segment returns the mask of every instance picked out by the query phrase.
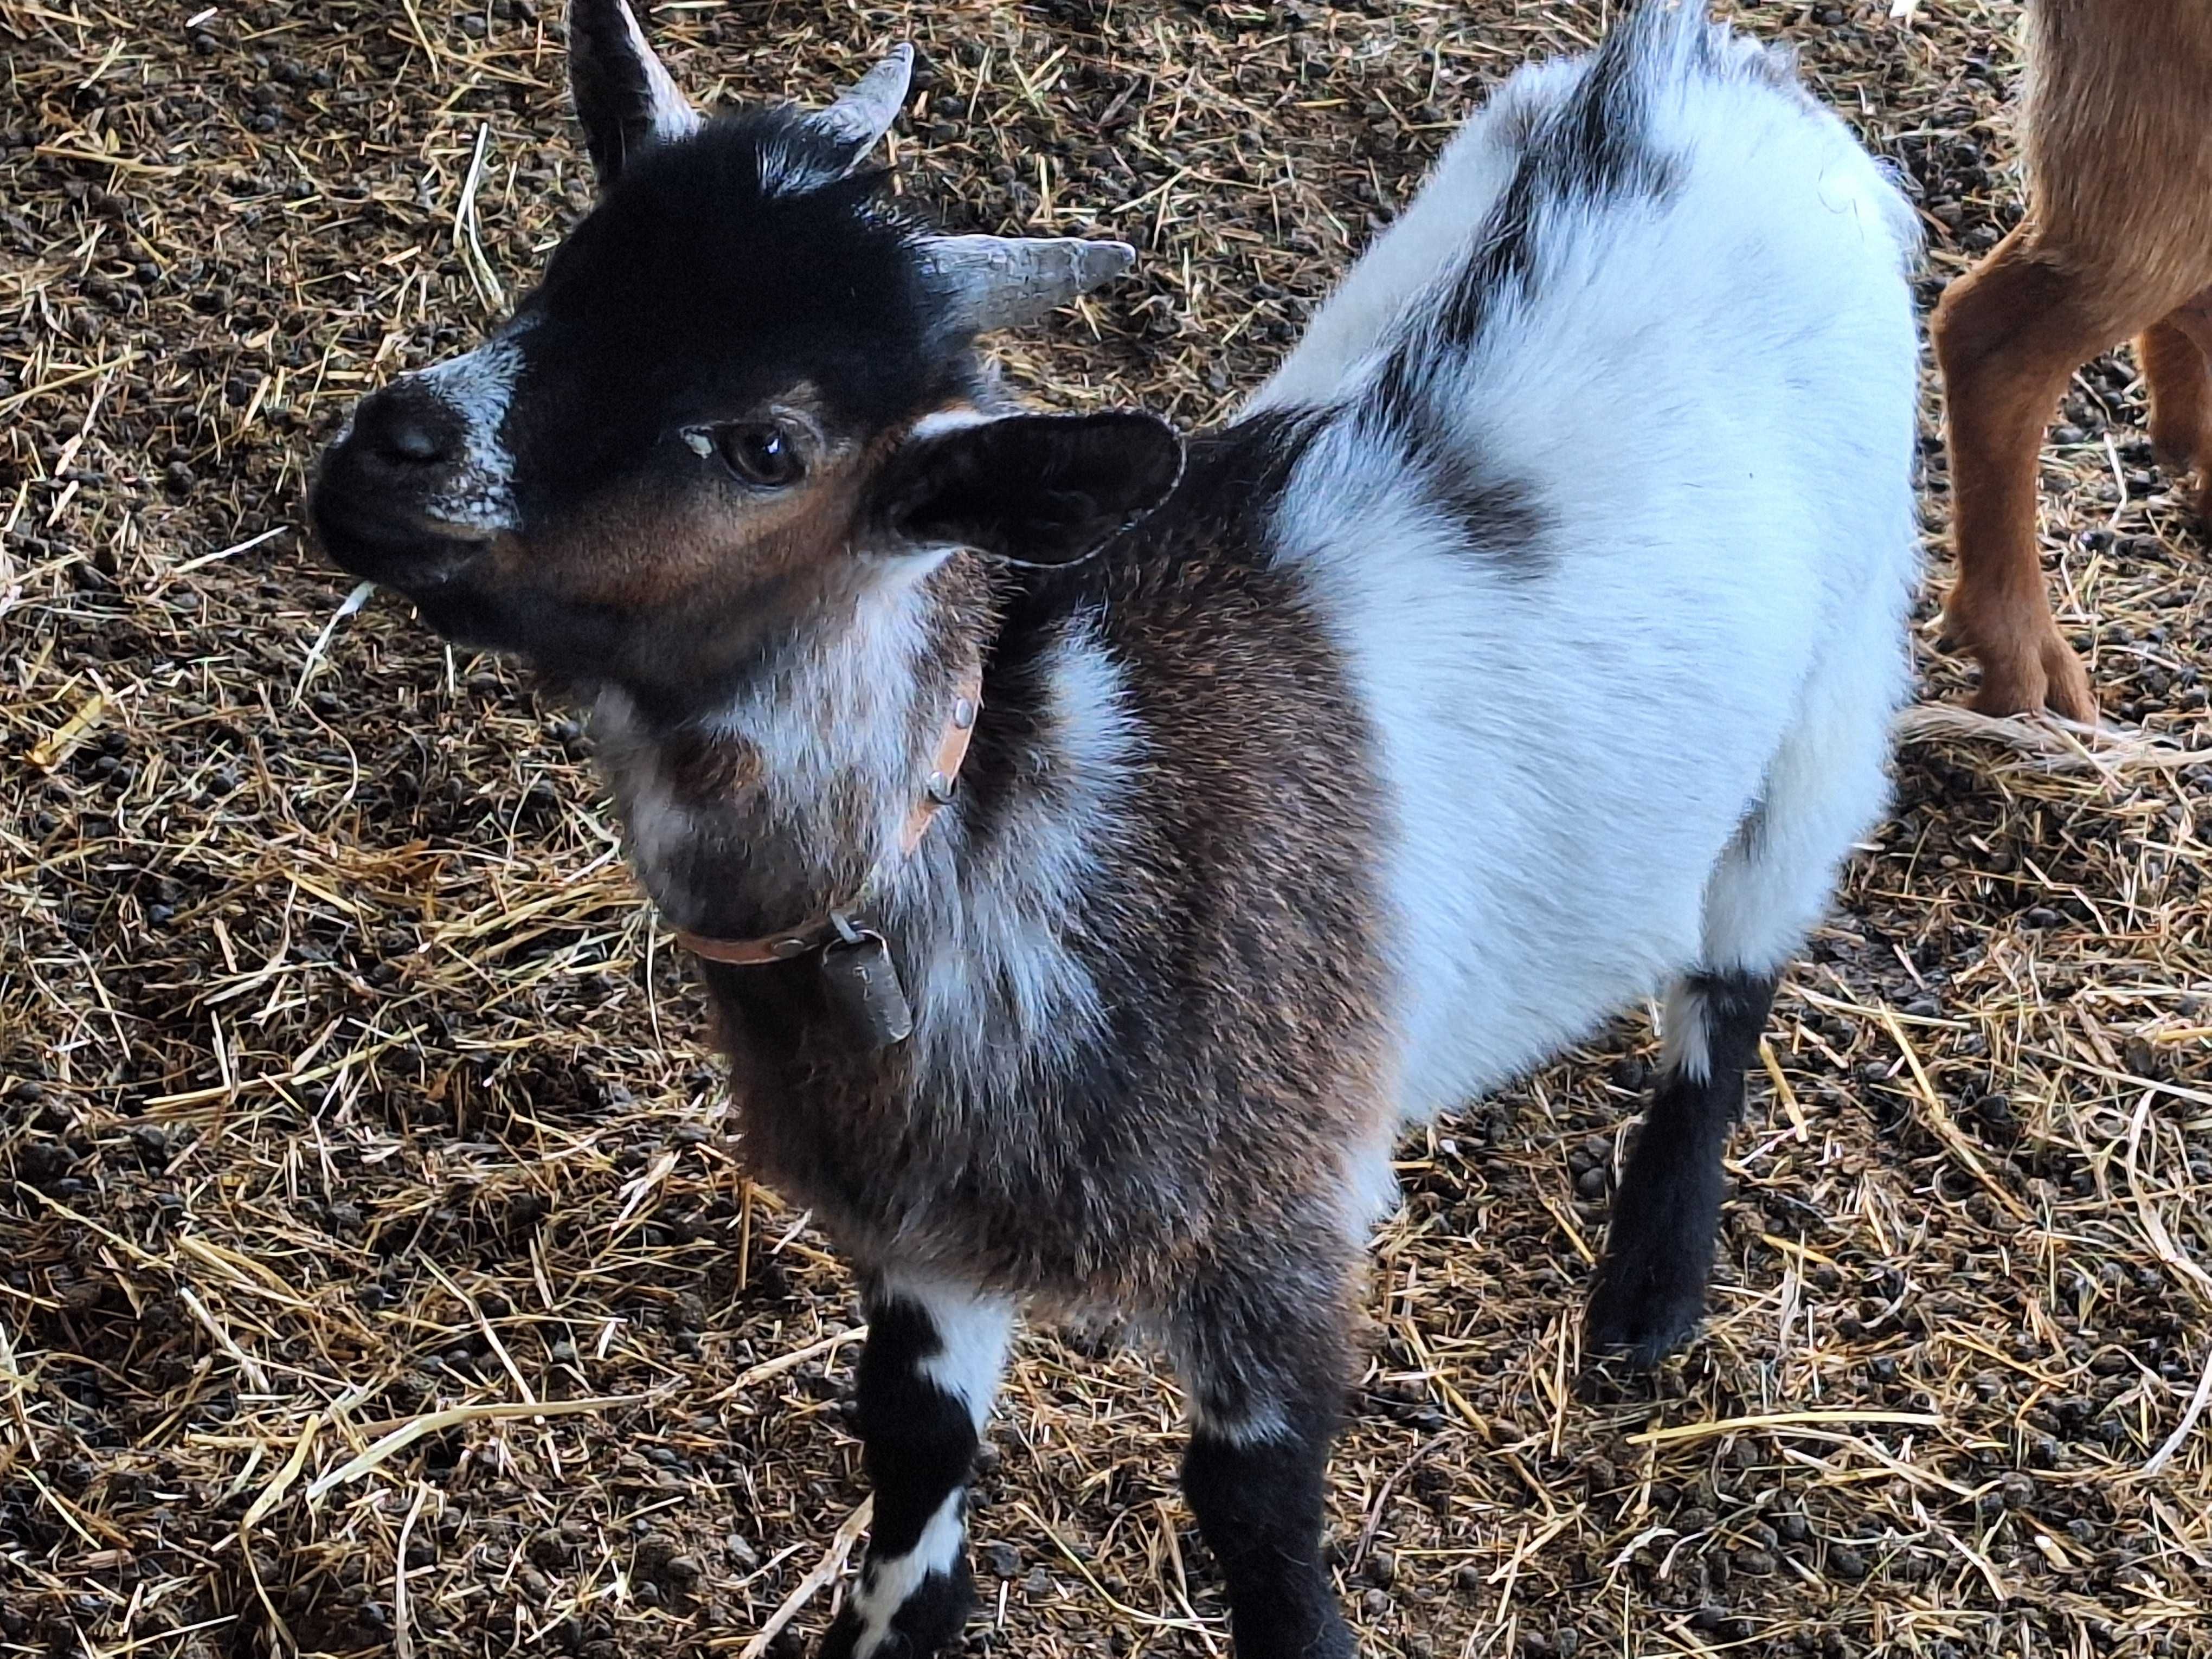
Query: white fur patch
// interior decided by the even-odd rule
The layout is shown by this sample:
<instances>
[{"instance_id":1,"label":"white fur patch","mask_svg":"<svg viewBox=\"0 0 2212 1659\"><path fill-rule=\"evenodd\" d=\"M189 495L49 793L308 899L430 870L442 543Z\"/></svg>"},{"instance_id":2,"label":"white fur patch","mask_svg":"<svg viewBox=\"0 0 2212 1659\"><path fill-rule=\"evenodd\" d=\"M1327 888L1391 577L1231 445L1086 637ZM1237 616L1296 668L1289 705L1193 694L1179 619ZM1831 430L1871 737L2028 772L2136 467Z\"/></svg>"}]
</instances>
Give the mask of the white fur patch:
<instances>
[{"instance_id":1,"label":"white fur patch","mask_svg":"<svg viewBox=\"0 0 2212 1659\"><path fill-rule=\"evenodd\" d=\"M705 922L697 900L687 893L673 872L701 826L690 804L678 798L663 773L644 725L629 696L611 685L599 690L592 708L592 726L597 755L615 790L624 830L625 850L639 881L666 919L677 927L699 927Z\"/></svg>"},{"instance_id":2,"label":"white fur patch","mask_svg":"<svg viewBox=\"0 0 2212 1659\"><path fill-rule=\"evenodd\" d=\"M932 1573L950 1573L958 1560L965 1540L964 1513L965 1486L952 1490L927 1522L913 1551L888 1559L870 1556L854 1594L854 1604L863 1626L854 1648L856 1659L869 1659L885 1642L896 1612Z\"/></svg>"},{"instance_id":3,"label":"white fur patch","mask_svg":"<svg viewBox=\"0 0 2212 1659\"><path fill-rule=\"evenodd\" d=\"M1418 1118L1489 1091L1692 969L1769 972L1801 945L1852 842L1881 810L1889 716L1904 687L1905 616L1918 565L1911 492L1917 343L1904 267L1913 247L1907 210L1842 124L1771 71L1724 52L1701 68L1686 33L1637 74L1650 78L1648 143L1666 160L1666 187L1550 201L1535 221L1526 283L1500 282L1465 343L1449 338L1439 312L1540 116L1580 82L1585 64L1549 64L1518 73L1449 149L1419 200L1366 255L1253 408L1314 406L1323 426L1289 480L1276 520L1280 557L1306 575L1372 722L1384 789L1404 1111ZM1475 546L1384 422L1349 417L1396 344L1410 340L1435 416L1431 441L1515 494L1526 546ZM1759 835L1737 837L1747 808L1765 799Z\"/></svg>"},{"instance_id":4,"label":"white fur patch","mask_svg":"<svg viewBox=\"0 0 2212 1659\"><path fill-rule=\"evenodd\" d=\"M1000 816L988 845L963 844L957 798L910 858L902 852L901 836L922 780L910 745L912 687L927 641L916 577L902 573L885 579L822 653L795 659L791 673L757 684L709 719L709 728L753 745L798 847L832 847L849 826L814 823L805 814L849 793L854 777L871 781L878 812L869 830L884 884L876 902L876 923L902 944L908 995L915 1013L914 1073L940 1080L942 1109L957 1114L1036 1085L1103 1025L1097 989L1064 930L1084 888L1115 843L1124 780L1140 752L1120 669L1087 618L1073 620L1045 660L1048 727L1029 763L1036 783ZM680 799L625 697L604 692L593 714L602 765L615 787L638 878L672 926L711 933L738 931L716 920L717 894L686 884L697 836L719 833L712 804Z\"/></svg>"},{"instance_id":5,"label":"white fur patch","mask_svg":"<svg viewBox=\"0 0 2212 1659\"><path fill-rule=\"evenodd\" d=\"M1273 1442L1285 1442L1293 1437L1287 1420L1279 1409L1269 1405L1247 1413L1228 1416L1206 1412L1195 1391L1188 1395L1188 1413L1193 1429L1234 1447L1245 1448Z\"/></svg>"},{"instance_id":6,"label":"white fur patch","mask_svg":"<svg viewBox=\"0 0 2212 1659\"><path fill-rule=\"evenodd\" d=\"M993 843L955 850L958 825L940 822L917 856L901 868L890 920L911 940L927 934L933 945L915 986L916 1071L954 1081L946 1105L957 1109L1039 1084L1104 1024L1097 988L1064 931L1091 872L1112 852L1124 776L1139 758L1139 741L1128 712L1121 672L1088 619L1077 618L1047 657L1049 722L1037 784L1001 816Z\"/></svg>"},{"instance_id":7,"label":"white fur patch","mask_svg":"<svg viewBox=\"0 0 2212 1659\"><path fill-rule=\"evenodd\" d=\"M941 1347L920 1364L921 1372L966 1408L979 1432L995 1396L1016 1316L1014 1304L1004 1298L979 1294L971 1288L943 1279L892 1277L884 1285L888 1293L922 1307L937 1334Z\"/></svg>"},{"instance_id":8,"label":"white fur patch","mask_svg":"<svg viewBox=\"0 0 2212 1659\"><path fill-rule=\"evenodd\" d=\"M984 424L1000 417L969 405L933 410L917 421L908 431L908 441L918 441L968 427Z\"/></svg>"},{"instance_id":9,"label":"white fur patch","mask_svg":"<svg viewBox=\"0 0 2212 1659\"><path fill-rule=\"evenodd\" d=\"M1662 1067L1665 1072L1702 1085L1711 1079L1712 1071L1710 1046L1709 1012L1705 997L1689 980L1679 980L1668 988L1662 1024Z\"/></svg>"},{"instance_id":10,"label":"white fur patch","mask_svg":"<svg viewBox=\"0 0 2212 1659\"><path fill-rule=\"evenodd\" d=\"M793 659L792 673L754 684L705 720L708 733L751 744L776 793L770 811L788 817L792 839L802 848L830 848L848 825L817 825L805 815L832 798L841 782L855 775L881 783L878 813L869 830L879 860L896 861L900 835L921 779L908 776L904 706L926 640L911 580L887 580L860 602L851 626L830 638L824 652ZM623 692L609 688L594 702L593 726L601 767L616 793L631 861L641 884L672 926L708 933L729 931L714 913L717 895L688 884L684 875L697 836L719 832L714 802L686 799L675 790L651 737Z\"/></svg>"},{"instance_id":11,"label":"white fur patch","mask_svg":"<svg viewBox=\"0 0 2212 1659\"><path fill-rule=\"evenodd\" d=\"M768 142L759 150L760 189L764 196L772 197L803 194L832 180L839 175L821 167L811 158L788 146Z\"/></svg>"},{"instance_id":12,"label":"white fur patch","mask_svg":"<svg viewBox=\"0 0 2212 1659\"><path fill-rule=\"evenodd\" d=\"M425 504L431 515L454 526L487 531L511 531L519 528L514 492L514 459L501 434L523 363L515 329L467 353L416 373L411 378L447 405L462 421L465 433L463 454L452 486Z\"/></svg>"}]
</instances>

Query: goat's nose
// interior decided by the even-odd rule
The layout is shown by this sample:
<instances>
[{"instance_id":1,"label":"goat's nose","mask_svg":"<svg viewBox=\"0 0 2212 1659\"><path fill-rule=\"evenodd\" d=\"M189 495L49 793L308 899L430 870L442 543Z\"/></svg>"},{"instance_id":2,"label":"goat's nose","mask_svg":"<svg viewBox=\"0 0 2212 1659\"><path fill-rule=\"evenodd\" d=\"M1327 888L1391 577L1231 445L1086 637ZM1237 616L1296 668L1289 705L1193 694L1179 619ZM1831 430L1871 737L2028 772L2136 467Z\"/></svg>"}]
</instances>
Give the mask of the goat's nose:
<instances>
[{"instance_id":1,"label":"goat's nose","mask_svg":"<svg viewBox=\"0 0 2212 1659\"><path fill-rule=\"evenodd\" d=\"M404 383L384 389L362 403L356 417L355 437L379 461L397 471L410 471L448 465L461 456L464 435L459 417L445 401Z\"/></svg>"}]
</instances>

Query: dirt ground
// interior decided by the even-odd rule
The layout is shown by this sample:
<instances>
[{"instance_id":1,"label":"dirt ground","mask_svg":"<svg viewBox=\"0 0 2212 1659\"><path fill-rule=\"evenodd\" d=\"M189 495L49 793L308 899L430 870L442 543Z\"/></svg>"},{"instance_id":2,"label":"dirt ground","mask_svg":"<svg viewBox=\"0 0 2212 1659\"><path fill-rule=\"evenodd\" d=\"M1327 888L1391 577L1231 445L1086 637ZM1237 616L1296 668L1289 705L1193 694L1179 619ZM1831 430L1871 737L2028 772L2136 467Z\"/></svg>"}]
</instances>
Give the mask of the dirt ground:
<instances>
[{"instance_id":1,"label":"dirt ground","mask_svg":"<svg viewBox=\"0 0 2212 1659\"><path fill-rule=\"evenodd\" d=\"M389 599L340 617L347 590L302 543L301 483L314 451L362 390L474 338L589 199L561 87L557 0L0 0L0 1654L164 1659L283 1652L791 1656L827 1620L863 1489L846 1416L855 1319L848 1281L801 1216L743 1177L684 969L630 885L574 717L500 664L447 653ZM1371 1355L1334 1468L1335 1559L1368 1655L2164 1655L2212 1652L2212 1427L2179 1436L2207 1387L2212 1160L2212 595L2204 538L2150 460L2133 362L2121 353L2080 374L2045 453L2047 552L2119 736L2093 741L1948 714L1966 681L1923 629L1925 707L1908 716L1896 808L1784 996L1742 1133L1708 1333L1655 1380L1586 1376L1576 1324L1609 1182L1652 1046L1643 1017L1402 1149L1406 1203L1376 1249ZM895 138L905 183L960 228L1111 231L1143 248L1138 276L1003 346L1016 378L1068 406L1127 398L1194 424L1231 409L1483 89L1522 59L1593 40L1603 8L1543 3L859 4L668 0L653 27L695 89L821 99L894 38L920 44L923 91ZM1156 1361L1114 1339L1024 1343L978 1483L978 1653L1225 1655L1219 1583L1173 1486L1180 1401ZM1914 185L1931 234L1924 301L2017 215L2007 125L2014 7L1926 0L1900 21L1884 3L1744 8ZM1940 534L1946 502L1930 401L1925 506Z\"/></svg>"}]
</instances>

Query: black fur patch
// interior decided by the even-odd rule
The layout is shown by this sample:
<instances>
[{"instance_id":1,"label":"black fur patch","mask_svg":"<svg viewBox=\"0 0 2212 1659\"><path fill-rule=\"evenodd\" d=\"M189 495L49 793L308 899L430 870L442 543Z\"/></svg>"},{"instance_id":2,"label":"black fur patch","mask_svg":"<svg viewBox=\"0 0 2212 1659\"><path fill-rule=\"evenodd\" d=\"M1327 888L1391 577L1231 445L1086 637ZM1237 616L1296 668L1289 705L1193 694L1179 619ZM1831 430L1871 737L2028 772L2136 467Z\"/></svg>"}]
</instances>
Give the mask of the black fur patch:
<instances>
[{"instance_id":1,"label":"black fur patch","mask_svg":"<svg viewBox=\"0 0 2212 1659\"><path fill-rule=\"evenodd\" d=\"M978 1439L967 1407L921 1372L921 1364L942 1350L939 1334L926 1312L913 1304L895 1297L871 1301L869 1332L858 1373L857 1428L864 1442L864 1463L877 1495L869 1554L872 1559L902 1556L913 1550L930 1517L967 1480Z\"/></svg>"},{"instance_id":2,"label":"black fur patch","mask_svg":"<svg viewBox=\"0 0 2212 1659\"><path fill-rule=\"evenodd\" d=\"M1394 346L1367 396L1366 413L1397 439L1436 501L1465 527L1468 546L1518 577L1538 577L1553 568L1541 548L1543 520L1536 504L1515 481L1492 475L1450 434L1451 360L1475 347L1504 300L1528 292L1542 276L1545 239L1561 211L1631 195L1662 198L1674 185L1679 166L1651 143L1647 106L1651 69L1644 60L1657 30L1684 25L1643 20L1610 36L1567 99L1534 124L1524 138L1514 174L1495 204L1429 329L1407 329Z\"/></svg>"},{"instance_id":3,"label":"black fur patch","mask_svg":"<svg viewBox=\"0 0 2212 1659\"><path fill-rule=\"evenodd\" d=\"M1663 198L1679 171L1674 160L1654 148L1648 128L1647 65L1642 61L1655 28L1632 22L1610 35L1571 94L1529 133L1516 168L1441 318L1445 338L1455 345L1469 346L1481 333L1495 296L1512 288L1525 289L1539 272L1546 222L1562 207L1632 196Z\"/></svg>"},{"instance_id":4,"label":"black fur patch","mask_svg":"<svg viewBox=\"0 0 2212 1659\"><path fill-rule=\"evenodd\" d=\"M1135 524L1170 493L1182 469L1182 441L1172 427L1153 416L1128 410L1077 416L1021 415L959 427L906 445L878 482L872 515L896 537L927 545L965 544L1008 563L1048 567L1080 559Z\"/></svg>"},{"instance_id":5,"label":"black fur patch","mask_svg":"<svg viewBox=\"0 0 2212 1659\"><path fill-rule=\"evenodd\" d=\"M1522 482L1485 467L1481 456L1451 431L1444 413L1428 392L1395 394L1378 390L1378 402L1392 437L1398 442L1425 491L1462 532L1467 551L1517 579L1532 579L1549 574L1557 563L1543 540L1549 522L1536 493Z\"/></svg>"},{"instance_id":6,"label":"black fur patch","mask_svg":"<svg viewBox=\"0 0 2212 1659\"><path fill-rule=\"evenodd\" d=\"M787 153L826 143L791 109L724 115L682 143L648 150L629 161L602 201L554 254L542 284L520 307L522 384L510 418L517 499L526 526L556 519L623 479L661 468L685 477L692 461L673 436L684 426L734 417L803 382L815 389L827 418L842 430L879 432L967 393L975 372L969 353L944 349L938 310L920 282L909 243L915 231L883 194L884 174L865 173L799 193L778 186Z\"/></svg>"},{"instance_id":7,"label":"black fur patch","mask_svg":"<svg viewBox=\"0 0 2212 1659\"><path fill-rule=\"evenodd\" d=\"M1288 1438L1241 1444L1199 1430L1194 1436L1183 1462L1182 1480L1187 1498L1227 1580L1235 1649L1239 1659L1349 1659L1354 1650L1320 1554L1328 1456L1334 1427L1334 1417L1316 1414L1296 1425Z\"/></svg>"},{"instance_id":8,"label":"black fur patch","mask_svg":"<svg viewBox=\"0 0 2212 1659\"><path fill-rule=\"evenodd\" d=\"M1441 394L1432 374L1438 352L1462 353L1477 343L1504 298L1528 292L1541 276L1544 238L1562 209L1633 195L1662 198L1673 186L1678 164L1652 144L1646 105L1650 68L1644 61L1660 31L1685 25L1646 15L1660 9L1649 3L1607 39L1569 97L1535 123L1524 138L1513 176L1496 203L1437 314L1434 330L1407 330L1395 348L1371 394L1380 411L1401 432L1441 422L1430 404Z\"/></svg>"},{"instance_id":9,"label":"black fur patch","mask_svg":"<svg viewBox=\"0 0 2212 1659\"><path fill-rule=\"evenodd\" d=\"M1654 1364L1690 1333L1703 1313L1724 1186L1722 1160L1728 1138L1742 1105L1745 1072L1753 1060L1775 989L1773 979L1734 974L1692 975L1689 988L1701 1005L1710 1073L1702 1080L1676 1069L1661 1078L1618 1193L1592 1298L1588 1329L1593 1350L1623 1352L1637 1365Z\"/></svg>"}]
</instances>

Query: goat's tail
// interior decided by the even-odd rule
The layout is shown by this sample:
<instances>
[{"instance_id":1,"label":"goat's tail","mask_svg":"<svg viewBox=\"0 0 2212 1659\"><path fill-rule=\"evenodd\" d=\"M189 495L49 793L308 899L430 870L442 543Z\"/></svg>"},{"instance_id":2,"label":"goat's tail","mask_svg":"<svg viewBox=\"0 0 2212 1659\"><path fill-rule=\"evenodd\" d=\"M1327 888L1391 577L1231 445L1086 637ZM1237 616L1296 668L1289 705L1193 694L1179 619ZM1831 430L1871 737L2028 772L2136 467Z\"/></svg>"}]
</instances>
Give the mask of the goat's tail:
<instances>
[{"instance_id":1,"label":"goat's tail","mask_svg":"<svg viewBox=\"0 0 2212 1659\"><path fill-rule=\"evenodd\" d=\"M1632 10L1607 36L1593 60L1583 95L1612 98L1618 116L1627 105L1648 130L1668 100L1697 96L1700 83L1729 80L1759 81L1786 93L1849 132L1832 111L1803 87L1791 47L1768 44L1711 19L1705 0L1635 0ZM1901 186L1902 174L1893 162L1874 157L1861 194L1895 246L1900 265L1908 270L1917 265L1923 245L1920 222ZM1854 137L1850 148L1856 155L1861 148Z\"/></svg>"},{"instance_id":2,"label":"goat's tail","mask_svg":"<svg viewBox=\"0 0 2212 1659\"><path fill-rule=\"evenodd\" d=\"M1662 88L1677 88L1698 79L1749 76L1801 93L1794 53L1785 46L1770 46L1710 18L1707 0L1637 0L1629 13L1608 34L1597 53L1598 71L1655 92Z\"/></svg>"}]
</instances>

